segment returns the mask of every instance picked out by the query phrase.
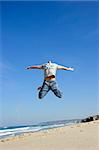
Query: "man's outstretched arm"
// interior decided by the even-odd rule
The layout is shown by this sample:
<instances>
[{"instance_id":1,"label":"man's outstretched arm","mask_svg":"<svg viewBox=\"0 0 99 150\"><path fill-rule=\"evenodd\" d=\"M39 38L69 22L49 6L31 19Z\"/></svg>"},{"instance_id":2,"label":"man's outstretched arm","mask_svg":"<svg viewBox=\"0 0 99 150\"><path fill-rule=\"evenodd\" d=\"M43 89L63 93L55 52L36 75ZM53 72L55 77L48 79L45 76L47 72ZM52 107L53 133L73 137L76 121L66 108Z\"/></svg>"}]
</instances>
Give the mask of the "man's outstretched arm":
<instances>
[{"instance_id":1,"label":"man's outstretched arm","mask_svg":"<svg viewBox=\"0 0 99 150\"><path fill-rule=\"evenodd\" d=\"M25 69L43 69L42 66L30 66Z\"/></svg>"},{"instance_id":2,"label":"man's outstretched arm","mask_svg":"<svg viewBox=\"0 0 99 150\"><path fill-rule=\"evenodd\" d=\"M74 68L70 67L58 66L58 68L56 69L61 70L67 70L74 71Z\"/></svg>"}]
</instances>

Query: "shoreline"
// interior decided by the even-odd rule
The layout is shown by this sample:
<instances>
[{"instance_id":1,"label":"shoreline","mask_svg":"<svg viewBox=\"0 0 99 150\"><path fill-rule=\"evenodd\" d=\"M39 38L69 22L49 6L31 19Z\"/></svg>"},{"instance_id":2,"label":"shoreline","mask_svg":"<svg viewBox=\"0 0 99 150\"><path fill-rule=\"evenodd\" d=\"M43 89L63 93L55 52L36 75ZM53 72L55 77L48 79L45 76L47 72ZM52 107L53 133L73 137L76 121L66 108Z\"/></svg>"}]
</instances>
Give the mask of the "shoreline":
<instances>
[{"instance_id":1,"label":"shoreline","mask_svg":"<svg viewBox=\"0 0 99 150\"><path fill-rule=\"evenodd\" d=\"M59 150L63 149L61 150L98 150L99 146L99 120L95 121L93 121L85 123L78 123L71 125L51 129L43 130L37 132L29 133L24 133L24 134L13 137L7 138L2 140L1 138L0 142L0 148L3 150L24 150L28 149L31 150L32 147L33 149L34 150L55 150L55 149ZM17 148L16 146L17 144Z\"/></svg>"},{"instance_id":2,"label":"shoreline","mask_svg":"<svg viewBox=\"0 0 99 150\"><path fill-rule=\"evenodd\" d=\"M12 135L8 136L10 135L3 137L0 138L0 142L3 142L8 141L14 139L20 138L24 136L24 137L29 135L37 133L41 133L44 132L44 134L47 130L47 132L51 130L63 128L68 126L72 126L76 124L79 124L81 122L77 122L75 123L71 123L63 125L59 125L55 127L51 127L42 129L35 131L36 130L32 131L31 131L20 133L16 133L16 135Z\"/></svg>"},{"instance_id":3,"label":"shoreline","mask_svg":"<svg viewBox=\"0 0 99 150\"><path fill-rule=\"evenodd\" d=\"M6 127L6 129L7 130L2 130L5 129L5 128L1 128L0 133L1 137L0 135L0 141L3 140L16 137L17 136L21 136L25 134L38 132L43 131L44 131L56 128L63 127L76 124L80 122L79 120L78 122L78 118L76 121L76 119L74 120L61 120L61 124L59 119L59 121L44 122L43 124L43 122L39 124L35 125L18 126L12 126Z\"/></svg>"}]
</instances>

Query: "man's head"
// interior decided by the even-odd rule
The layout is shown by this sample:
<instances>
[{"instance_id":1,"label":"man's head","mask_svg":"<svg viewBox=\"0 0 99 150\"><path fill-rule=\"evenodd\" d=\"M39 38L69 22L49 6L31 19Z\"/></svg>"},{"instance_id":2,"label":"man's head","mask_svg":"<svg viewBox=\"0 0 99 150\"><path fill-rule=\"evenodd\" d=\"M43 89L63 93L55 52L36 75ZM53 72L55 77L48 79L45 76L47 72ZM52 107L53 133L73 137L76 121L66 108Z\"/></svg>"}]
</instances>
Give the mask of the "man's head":
<instances>
[{"instance_id":1,"label":"man's head","mask_svg":"<svg viewBox=\"0 0 99 150\"><path fill-rule=\"evenodd\" d=\"M53 62L50 60L47 62L50 64Z\"/></svg>"}]
</instances>

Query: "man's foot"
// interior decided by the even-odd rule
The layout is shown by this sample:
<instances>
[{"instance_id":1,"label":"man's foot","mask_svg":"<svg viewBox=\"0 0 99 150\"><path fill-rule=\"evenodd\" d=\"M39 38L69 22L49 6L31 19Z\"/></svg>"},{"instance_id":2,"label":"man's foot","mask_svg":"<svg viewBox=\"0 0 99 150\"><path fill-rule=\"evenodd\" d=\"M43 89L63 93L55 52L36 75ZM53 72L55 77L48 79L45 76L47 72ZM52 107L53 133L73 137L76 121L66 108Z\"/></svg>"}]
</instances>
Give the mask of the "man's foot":
<instances>
[{"instance_id":1,"label":"man's foot","mask_svg":"<svg viewBox=\"0 0 99 150\"><path fill-rule=\"evenodd\" d=\"M37 90L41 90L42 86L41 86L37 88Z\"/></svg>"}]
</instances>

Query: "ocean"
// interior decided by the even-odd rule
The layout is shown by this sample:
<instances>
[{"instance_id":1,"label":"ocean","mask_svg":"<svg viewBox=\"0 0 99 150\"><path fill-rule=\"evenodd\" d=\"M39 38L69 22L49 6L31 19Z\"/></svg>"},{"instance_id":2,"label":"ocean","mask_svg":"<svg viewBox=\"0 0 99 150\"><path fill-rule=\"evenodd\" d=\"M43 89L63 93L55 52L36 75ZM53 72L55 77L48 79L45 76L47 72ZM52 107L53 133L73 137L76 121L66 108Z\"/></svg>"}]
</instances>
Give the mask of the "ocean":
<instances>
[{"instance_id":1,"label":"ocean","mask_svg":"<svg viewBox=\"0 0 99 150\"><path fill-rule=\"evenodd\" d=\"M21 135L25 133L34 132L38 132L38 131L50 129L55 128L61 127L77 123L81 122L80 121L79 119L74 119L72 120L66 120L52 121L44 122L37 124L32 125L18 126L3 127L0 127L0 139L2 139L12 137L19 135Z\"/></svg>"}]
</instances>

